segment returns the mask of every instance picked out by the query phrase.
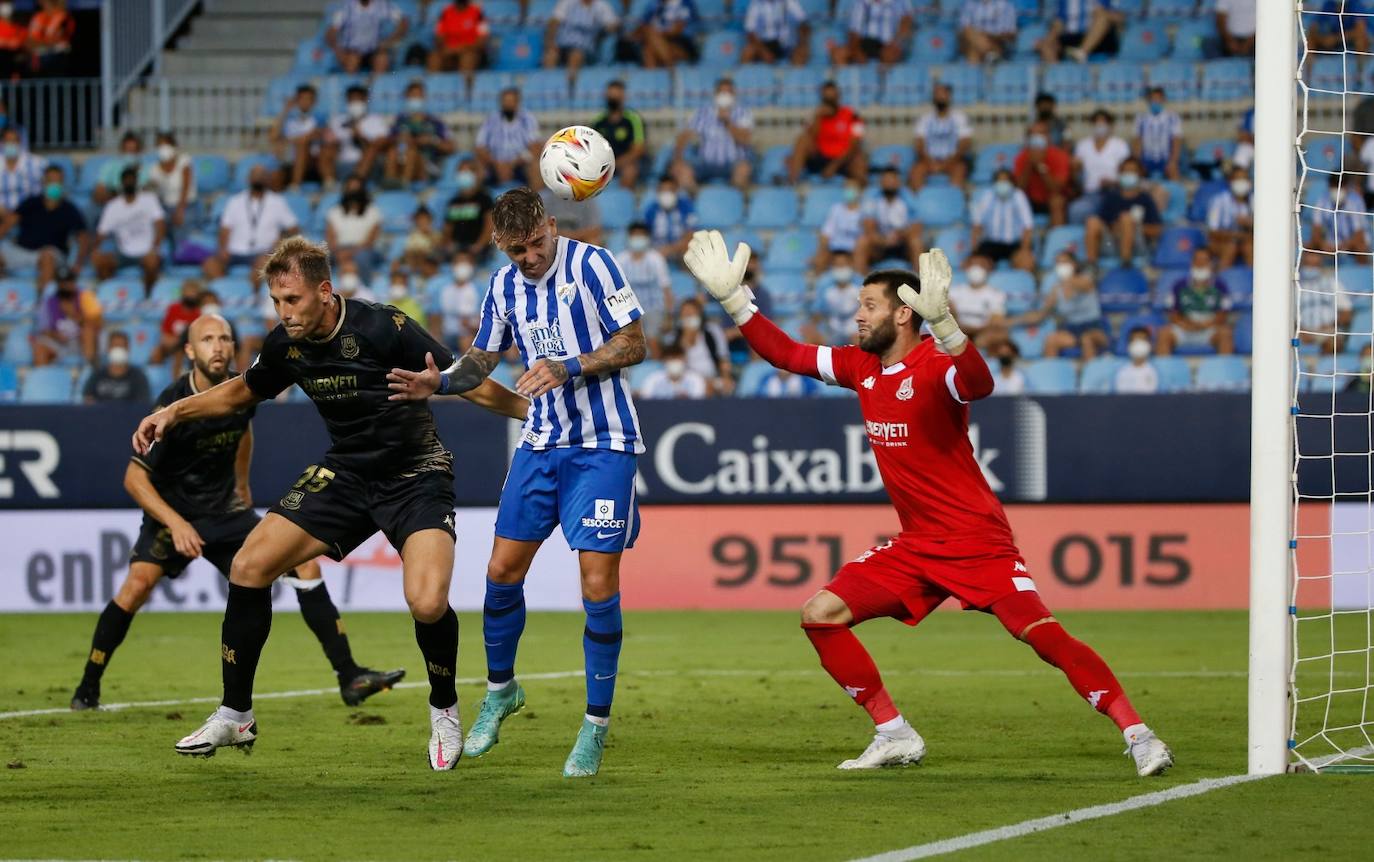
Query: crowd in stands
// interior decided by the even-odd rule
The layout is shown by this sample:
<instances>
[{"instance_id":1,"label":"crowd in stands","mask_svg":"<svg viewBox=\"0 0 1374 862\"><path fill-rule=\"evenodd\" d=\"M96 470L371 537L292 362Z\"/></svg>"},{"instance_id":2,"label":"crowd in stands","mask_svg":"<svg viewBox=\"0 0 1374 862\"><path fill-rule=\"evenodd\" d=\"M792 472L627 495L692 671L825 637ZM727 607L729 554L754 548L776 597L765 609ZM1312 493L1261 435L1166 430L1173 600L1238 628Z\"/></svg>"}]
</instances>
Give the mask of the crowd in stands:
<instances>
[{"instance_id":1,"label":"crowd in stands","mask_svg":"<svg viewBox=\"0 0 1374 862\"><path fill-rule=\"evenodd\" d=\"M899 0L775 0L635 0L432 2L345 0L331 8L318 39L301 47L306 68L273 87L269 153L238 159L183 152L173 131L159 132L148 154L142 135L125 135L118 154L74 161L27 152L19 129L5 128L0 141L0 249L11 303L28 300L37 313L13 314L2 357L11 364L79 371L77 398L140 397L181 369L181 334L197 314L216 310L235 323L243 368L276 318L256 271L274 242L297 231L328 242L334 254L336 289L345 296L394 304L460 351L472 341L488 274L503 262L490 242L493 200L512 185L540 186L536 159L554 123L585 122L603 132L615 151L617 182L597 199L578 204L542 192L562 234L612 248L644 307L652 359L633 374L644 398L829 395L823 386L762 367L714 307L704 306L679 260L693 229L715 226L756 249L745 279L760 307L797 338L837 344L854 339L858 286L872 268L913 267L921 250L939 245L959 267L951 302L963 327L997 366L997 393L1141 392L1248 387L1252 112L1243 113L1230 139L1198 142L1173 104L1196 98L1209 63L1242 64L1254 51L1254 0L987 0L944 3ZM1370 341L1344 335L1369 320L1369 307L1350 300L1347 276L1371 242L1364 188L1336 167L1324 207L1335 212L1310 218L1307 268L1330 292L1302 312L1310 349L1360 359ZM1081 138L1061 115L1052 70L1070 66L1089 82L1130 56L1142 30L1167 44L1198 37L1187 84L1133 78L1129 96L1102 101ZM968 70L988 77L1001 65L1032 76L1004 113L1025 120L1019 143L984 143L966 111L984 100ZM708 76L669 140L649 140L641 79L666 69ZM755 141L755 111L777 103L812 109L790 145L764 148ZM888 105L924 105L905 145L870 146L865 121ZM932 28L951 36L948 64L935 73L920 62ZM488 108L471 143L455 134L447 115ZM539 99L548 72L558 77L568 102ZM788 75L806 72L806 90L787 90ZM726 65L716 55L724 47L739 53ZM1374 167L1374 137L1361 167ZM509 66L514 41L527 49ZM839 75L849 65L873 77Z\"/></svg>"}]
</instances>

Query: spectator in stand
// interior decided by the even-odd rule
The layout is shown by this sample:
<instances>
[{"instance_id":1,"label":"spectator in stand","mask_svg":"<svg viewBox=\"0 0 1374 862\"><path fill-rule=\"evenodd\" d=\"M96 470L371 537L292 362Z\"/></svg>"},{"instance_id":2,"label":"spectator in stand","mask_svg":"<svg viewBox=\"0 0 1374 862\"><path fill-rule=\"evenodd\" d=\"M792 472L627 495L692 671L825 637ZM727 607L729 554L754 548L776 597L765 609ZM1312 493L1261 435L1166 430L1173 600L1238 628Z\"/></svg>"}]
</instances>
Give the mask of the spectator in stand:
<instances>
[{"instance_id":1,"label":"spectator in stand","mask_svg":"<svg viewBox=\"0 0 1374 862\"><path fill-rule=\"evenodd\" d=\"M1252 265L1253 253L1253 217L1251 205L1251 181L1246 168L1234 167L1230 173L1229 193L1216 194L1211 200L1207 209L1208 244L1223 270L1231 267L1239 257L1247 265Z\"/></svg>"},{"instance_id":2,"label":"spectator in stand","mask_svg":"<svg viewBox=\"0 0 1374 862\"><path fill-rule=\"evenodd\" d=\"M1243 115L1236 132L1236 142L1231 161L1232 165L1244 168L1248 171L1252 167L1254 159L1254 108L1250 107ZM1367 166L1374 161L1374 150L1366 154L1370 145L1366 142L1365 149L1361 149L1360 156Z\"/></svg>"},{"instance_id":3,"label":"spectator in stand","mask_svg":"<svg viewBox=\"0 0 1374 862\"><path fill-rule=\"evenodd\" d=\"M412 226L403 241L402 250L401 267L418 277L429 278L438 274L438 257L443 245L443 236L441 231L435 227L432 213L422 204L412 213Z\"/></svg>"},{"instance_id":4,"label":"spectator in stand","mask_svg":"<svg viewBox=\"0 0 1374 862\"><path fill-rule=\"evenodd\" d=\"M963 112L952 108L952 87L945 83L938 83L933 87L932 110L926 112L916 122L914 136L915 159L911 167L909 181L913 191L919 191L931 174L944 174L955 187L962 188L968 173L973 134L971 125Z\"/></svg>"},{"instance_id":5,"label":"spectator in stand","mask_svg":"<svg viewBox=\"0 0 1374 862\"><path fill-rule=\"evenodd\" d=\"M993 396L1015 396L1024 394L1026 387L1024 375L1017 366L1020 356L1014 342L1006 341L1003 346L998 356L998 370L994 378L994 385Z\"/></svg>"},{"instance_id":6,"label":"spectator in stand","mask_svg":"<svg viewBox=\"0 0 1374 862\"><path fill-rule=\"evenodd\" d=\"M169 131L158 132L156 140L156 161L146 170L146 185L157 197L168 216L167 234L185 226L188 212L198 199L195 165L189 154L179 151L175 134Z\"/></svg>"},{"instance_id":7,"label":"spectator in stand","mask_svg":"<svg viewBox=\"0 0 1374 862\"><path fill-rule=\"evenodd\" d=\"M184 357L182 349L185 343L185 334L190 324L201 315L201 307L207 295L203 283L196 279L187 279L182 282L180 298L166 307L159 329L159 341L152 351L149 360L151 364L159 364L170 358L172 362L173 377L179 377Z\"/></svg>"},{"instance_id":8,"label":"spectator in stand","mask_svg":"<svg viewBox=\"0 0 1374 862\"><path fill-rule=\"evenodd\" d=\"M679 260L697 226L697 217L691 197L679 191L677 181L671 175L664 175L659 181L655 199L647 206L643 220L650 228L654 245L658 252L670 261Z\"/></svg>"},{"instance_id":9,"label":"spectator in stand","mask_svg":"<svg viewBox=\"0 0 1374 862\"><path fill-rule=\"evenodd\" d=\"M902 259L914 266L922 249L922 225L915 220L914 213L902 193L900 174L895 167L887 167L880 173L879 194L870 198L863 203L863 234L856 249L855 264L860 271L866 271L874 262L890 258Z\"/></svg>"},{"instance_id":10,"label":"spectator in stand","mask_svg":"<svg viewBox=\"0 0 1374 862\"><path fill-rule=\"evenodd\" d=\"M801 180L803 173L814 174L826 179L839 175L849 176L861 182L866 181L868 170L867 156L863 146L864 124L858 113L852 108L841 104L840 89L834 81L827 81L820 87L820 103L812 120L797 139L789 159L788 168L789 183L795 185Z\"/></svg>"},{"instance_id":11,"label":"spectator in stand","mask_svg":"<svg viewBox=\"0 0 1374 862\"><path fill-rule=\"evenodd\" d=\"M963 330L979 349L989 355L994 355L1008 338L1006 313L1008 300L1005 292L988 284L994 263L991 259L975 253L966 260L963 270L964 280L951 288L949 296L951 305Z\"/></svg>"},{"instance_id":12,"label":"spectator in stand","mask_svg":"<svg viewBox=\"0 0 1374 862\"><path fill-rule=\"evenodd\" d=\"M339 202L326 211L326 242L333 255L335 264L339 265L346 261L353 261L365 279L371 279L380 260L377 244L381 236L383 221L382 212L371 199L365 182L361 177L353 176L345 181Z\"/></svg>"},{"instance_id":13,"label":"spectator in stand","mask_svg":"<svg viewBox=\"0 0 1374 862\"><path fill-rule=\"evenodd\" d=\"M452 0L451 4L444 9L435 25L435 47L428 56L427 70L433 73L449 71L460 71L470 80L475 72L486 65L486 54L490 32L480 3L463 0Z\"/></svg>"},{"instance_id":14,"label":"spectator in stand","mask_svg":"<svg viewBox=\"0 0 1374 862\"><path fill-rule=\"evenodd\" d=\"M545 32L543 64L544 68L566 68L572 78L586 62L588 57L595 58L601 39L616 32L621 20L608 0L558 0L551 13Z\"/></svg>"},{"instance_id":15,"label":"spectator in stand","mask_svg":"<svg viewBox=\"0 0 1374 862\"><path fill-rule=\"evenodd\" d=\"M657 356L664 336L671 330L671 318L669 313L674 304L671 292L671 280L666 260L653 246L648 223L637 221L629 225L625 251L616 255L624 275L639 301L642 311L643 327L651 356Z\"/></svg>"},{"instance_id":16,"label":"spectator in stand","mask_svg":"<svg viewBox=\"0 0 1374 862\"><path fill-rule=\"evenodd\" d=\"M140 191L138 183L139 170L133 166L125 169L121 180L120 195L109 200L103 210L97 225L97 240L102 246L92 259L98 280L111 278L117 270L127 267L141 267L145 294L149 295L160 274L162 262L160 251L166 234L166 216L156 195L149 191Z\"/></svg>"},{"instance_id":17,"label":"spectator in stand","mask_svg":"<svg viewBox=\"0 0 1374 862\"><path fill-rule=\"evenodd\" d=\"M0 254L5 268L10 272L30 268L36 269L36 284L40 292L53 280L59 268L71 262L73 239L77 247L74 268L79 272L90 255L92 243L85 218L77 207L65 198L61 167L52 164L43 173L44 184L41 193L28 196L14 210L5 210L0 217L0 236L8 236L17 225L18 229L13 238L0 243Z\"/></svg>"},{"instance_id":18,"label":"spectator in stand","mask_svg":"<svg viewBox=\"0 0 1374 862\"><path fill-rule=\"evenodd\" d=\"M761 63L772 64L787 61L796 66L805 66L809 59L809 45L811 30L806 13L799 0L750 0L744 15L745 44L740 54L740 63Z\"/></svg>"},{"instance_id":19,"label":"spectator in stand","mask_svg":"<svg viewBox=\"0 0 1374 862\"><path fill-rule=\"evenodd\" d=\"M669 344L662 350L662 367L647 374L636 396L647 399L704 399L710 394L710 387L705 376L688 365L683 348L676 344Z\"/></svg>"},{"instance_id":20,"label":"spectator in stand","mask_svg":"<svg viewBox=\"0 0 1374 862\"><path fill-rule=\"evenodd\" d=\"M832 62L836 65L857 65L876 60L886 67L901 62L906 48L914 36L913 8L910 0L856 0L851 7L847 27L847 40L832 47Z\"/></svg>"},{"instance_id":21,"label":"spectator in stand","mask_svg":"<svg viewBox=\"0 0 1374 862\"><path fill-rule=\"evenodd\" d=\"M1310 234L1304 245L1307 249L1320 252L1367 254L1370 250L1369 217L1354 174L1333 173L1327 176L1328 192L1324 197L1308 209Z\"/></svg>"},{"instance_id":22,"label":"spectator in stand","mask_svg":"<svg viewBox=\"0 0 1374 862\"><path fill-rule=\"evenodd\" d=\"M1042 62L1053 63L1065 58L1085 62L1094 55L1116 56L1120 46L1119 31L1124 21L1124 14L1114 8L1116 0L1057 0L1054 4L1049 30L1046 35L1038 44Z\"/></svg>"},{"instance_id":23,"label":"spectator in stand","mask_svg":"<svg viewBox=\"0 0 1374 862\"><path fill-rule=\"evenodd\" d=\"M1233 332L1230 320L1231 299L1223 283L1217 278L1212 254L1208 249L1200 247L1194 251L1191 268L1187 277L1177 282L1172 288L1169 306L1169 326L1162 328L1158 336L1157 353L1170 356L1176 348L1213 349L1219 354L1231 354L1233 350Z\"/></svg>"},{"instance_id":24,"label":"spectator in stand","mask_svg":"<svg viewBox=\"0 0 1374 862\"><path fill-rule=\"evenodd\" d=\"M390 0L344 0L343 4L334 14L325 35L325 41L334 54L338 70L348 74L367 72L379 74L389 71L391 63L390 51L400 43L408 29L408 21L400 6Z\"/></svg>"},{"instance_id":25,"label":"spectator in stand","mask_svg":"<svg viewBox=\"0 0 1374 862\"><path fill-rule=\"evenodd\" d=\"M294 96L288 99L272 127L271 139L276 157L282 165L290 190L298 191L302 183L308 181L321 181L327 190L333 190L336 181L332 159L334 150L324 146L328 125L326 117L318 108L317 91L313 85L301 84L296 89Z\"/></svg>"},{"instance_id":26,"label":"spectator in stand","mask_svg":"<svg viewBox=\"0 0 1374 862\"><path fill-rule=\"evenodd\" d=\"M1049 124L1038 119L1029 127L1025 147L1017 155L1013 164L1013 177L1016 184L1025 194L1034 212L1049 215L1051 226L1066 224L1068 200L1071 192L1072 172L1072 159L1068 152L1049 143Z\"/></svg>"},{"instance_id":27,"label":"spectator in stand","mask_svg":"<svg viewBox=\"0 0 1374 862\"><path fill-rule=\"evenodd\" d=\"M761 270L761 264L758 258L751 258L747 265L742 282L745 291L760 313L769 318L774 316L772 296L765 283ZM738 327L732 327L727 336L731 340L738 336Z\"/></svg>"},{"instance_id":28,"label":"spectator in stand","mask_svg":"<svg viewBox=\"0 0 1374 862\"><path fill-rule=\"evenodd\" d=\"M1178 180L1180 176L1180 160L1183 142L1183 130L1182 121L1178 114L1166 109L1166 96L1163 87L1154 86L1147 91L1148 107L1147 113L1139 114L1135 122L1134 155L1141 163L1145 177Z\"/></svg>"},{"instance_id":29,"label":"spectator in stand","mask_svg":"<svg viewBox=\"0 0 1374 862\"><path fill-rule=\"evenodd\" d=\"M728 179L733 186L742 190L748 190L752 169L752 133L754 120L751 112L737 103L733 80L721 77L717 82L712 102L699 107L686 127L678 134L674 151L674 173L682 187L695 194L699 182ZM690 160L685 157L687 146L697 144L695 156Z\"/></svg>"},{"instance_id":30,"label":"spectator in stand","mask_svg":"<svg viewBox=\"0 0 1374 862\"><path fill-rule=\"evenodd\" d=\"M13 211L22 201L41 192L44 186L45 160L29 152L23 143L20 130L14 126L7 126L0 135L0 153L3 157L0 161L0 208Z\"/></svg>"},{"instance_id":31,"label":"spectator in stand","mask_svg":"<svg viewBox=\"0 0 1374 862\"><path fill-rule=\"evenodd\" d=\"M695 40L696 32L700 17L694 0L656 0L644 15L638 28L633 32L634 40L639 46L639 54L642 65L647 68L669 68L683 62L697 63L699 56L699 50Z\"/></svg>"},{"instance_id":32,"label":"spectator in stand","mask_svg":"<svg viewBox=\"0 0 1374 862\"><path fill-rule=\"evenodd\" d=\"M1008 58L1015 45L1018 29L1016 7L1008 0L964 0L959 17L959 32L960 48L966 61L973 64L992 63Z\"/></svg>"},{"instance_id":33,"label":"spectator in stand","mask_svg":"<svg viewBox=\"0 0 1374 862\"><path fill-rule=\"evenodd\" d=\"M404 111L397 115L388 143L385 173L389 182L409 184L426 182L440 174L439 163L457 149L442 119L427 111L425 86L422 80L410 81L405 90Z\"/></svg>"},{"instance_id":34,"label":"spectator in stand","mask_svg":"<svg viewBox=\"0 0 1374 862\"><path fill-rule=\"evenodd\" d=\"M480 324L481 306L487 287L485 283L478 284L473 256L464 250L453 255L449 270L451 277L442 287L434 303L436 313L429 316L429 327L432 335L446 345L456 345L460 354L471 346Z\"/></svg>"},{"instance_id":35,"label":"spectator in stand","mask_svg":"<svg viewBox=\"0 0 1374 862\"><path fill-rule=\"evenodd\" d=\"M1157 241L1163 229L1162 218L1154 197L1142 187L1142 173L1140 163L1133 158L1123 162L1117 185L1103 193L1097 210L1087 218L1085 225L1085 262L1090 269L1095 269L1098 265L1102 240L1105 235L1113 239L1123 267L1133 267L1138 237L1149 242Z\"/></svg>"},{"instance_id":36,"label":"spectator in stand","mask_svg":"<svg viewBox=\"0 0 1374 862\"><path fill-rule=\"evenodd\" d=\"M580 202L559 197L546 187L540 193L547 214L557 221L559 235L598 246L603 244L602 220L599 202L594 197Z\"/></svg>"},{"instance_id":37,"label":"spectator in stand","mask_svg":"<svg viewBox=\"0 0 1374 862\"><path fill-rule=\"evenodd\" d=\"M1346 336L1352 332L1354 308L1350 294L1335 275L1334 257L1306 251L1303 256L1303 265L1301 271L1301 289L1298 293L1298 334L1302 344L1315 345L1322 356L1334 356L1346 348Z\"/></svg>"},{"instance_id":38,"label":"spectator in stand","mask_svg":"<svg viewBox=\"0 0 1374 862\"><path fill-rule=\"evenodd\" d=\"M1216 19L1216 29L1220 37L1222 55L1232 57L1252 57L1255 53L1255 43L1257 8L1257 0L1216 0L1214 7Z\"/></svg>"},{"instance_id":39,"label":"spectator in stand","mask_svg":"<svg viewBox=\"0 0 1374 862\"><path fill-rule=\"evenodd\" d=\"M845 345L854 343L858 332L855 317L859 307L859 294L862 278L853 268L851 255L843 250L832 254L829 270L817 281L815 298L811 310L809 331L805 333L811 342L832 345Z\"/></svg>"},{"instance_id":40,"label":"spectator in stand","mask_svg":"<svg viewBox=\"0 0 1374 862\"><path fill-rule=\"evenodd\" d=\"M1127 142L1113 133L1114 119L1110 112L1100 108L1092 114L1093 128L1091 136L1081 139L1075 147L1073 169L1082 195L1070 204L1068 214L1070 222L1081 223L1100 206L1102 193L1116 184L1121 165L1131 156L1131 149Z\"/></svg>"},{"instance_id":41,"label":"spectator in stand","mask_svg":"<svg viewBox=\"0 0 1374 862\"><path fill-rule=\"evenodd\" d=\"M79 289L75 272L70 267L62 266L55 273L56 289L38 302L36 322L31 339L34 366L43 366L67 359L78 359L88 363L94 363L102 324L102 309L93 291Z\"/></svg>"},{"instance_id":42,"label":"spectator in stand","mask_svg":"<svg viewBox=\"0 0 1374 862\"><path fill-rule=\"evenodd\" d=\"M1345 385L1343 391L1367 394L1371 391L1371 382L1374 378L1374 345L1366 344L1362 351L1358 375L1349 375L1349 380Z\"/></svg>"},{"instance_id":43,"label":"spectator in stand","mask_svg":"<svg viewBox=\"0 0 1374 862\"><path fill-rule=\"evenodd\" d=\"M1011 171L1004 168L996 172L993 185L979 194L972 206L970 242L975 254L997 262L1008 261L1013 267L1034 272L1035 259L1032 243L1034 222L1031 205L1025 193L1014 185Z\"/></svg>"},{"instance_id":44,"label":"spectator in stand","mask_svg":"<svg viewBox=\"0 0 1374 862\"><path fill-rule=\"evenodd\" d=\"M9 79L23 72L22 54L27 40L27 29L13 21L13 3L6 0L0 3L0 79Z\"/></svg>"},{"instance_id":45,"label":"spectator in stand","mask_svg":"<svg viewBox=\"0 0 1374 862\"><path fill-rule=\"evenodd\" d=\"M366 285L355 260L347 260L339 263L335 269L338 292L343 296L365 302L376 302L377 298L373 291Z\"/></svg>"},{"instance_id":46,"label":"spectator in stand","mask_svg":"<svg viewBox=\"0 0 1374 862\"><path fill-rule=\"evenodd\" d=\"M1067 124L1057 113L1057 99L1052 93L1040 91L1035 98L1033 115L1030 122L1042 122L1046 124L1048 141L1052 146L1065 147Z\"/></svg>"},{"instance_id":47,"label":"spectator in stand","mask_svg":"<svg viewBox=\"0 0 1374 862\"><path fill-rule=\"evenodd\" d=\"M391 273L387 296L384 304L395 308L404 313L423 328L427 326L425 312L419 302L412 296L410 276L405 270L397 269Z\"/></svg>"},{"instance_id":48,"label":"spectator in stand","mask_svg":"<svg viewBox=\"0 0 1374 862\"><path fill-rule=\"evenodd\" d=\"M379 159L387 150L392 124L386 116L369 112L368 88L360 84L352 84L346 91L345 109L330 119L324 139L330 162L334 165L336 174L346 176L355 175L365 180L370 180Z\"/></svg>"},{"instance_id":49,"label":"spectator in stand","mask_svg":"<svg viewBox=\"0 0 1374 862\"><path fill-rule=\"evenodd\" d=\"M1127 352L1130 362L1117 369L1113 382L1113 392L1120 394L1156 394L1159 390L1159 378L1158 371L1150 360L1152 355L1151 334L1147 327L1134 327L1128 335Z\"/></svg>"},{"instance_id":50,"label":"spectator in stand","mask_svg":"<svg viewBox=\"0 0 1374 862\"><path fill-rule=\"evenodd\" d=\"M122 329L111 332L108 336L104 362L93 370L83 387L82 398L84 403L89 404L104 402L131 402L145 405L151 402L151 395L148 381L142 369L130 365L129 337Z\"/></svg>"},{"instance_id":51,"label":"spectator in stand","mask_svg":"<svg viewBox=\"0 0 1374 862\"><path fill-rule=\"evenodd\" d=\"M544 140L539 131L538 121L533 114L522 108L519 88L511 87L501 91L499 110L487 116L477 132L475 154L486 175L485 182L501 185L520 182L537 190L542 186L538 163Z\"/></svg>"},{"instance_id":52,"label":"spectator in stand","mask_svg":"<svg viewBox=\"0 0 1374 862\"><path fill-rule=\"evenodd\" d=\"M615 177L623 188L632 189L636 187L643 168L647 150L644 122L640 113L625 106L625 89L623 81L616 79L607 84L605 95L605 110L592 122L591 127L603 135L611 146L616 158Z\"/></svg>"},{"instance_id":53,"label":"spectator in stand","mask_svg":"<svg viewBox=\"0 0 1374 862\"><path fill-rule=\"evenodd\" d=\"M817 254L812 266L817 271L822 271L831 265L833 255L841 253L851 257L856 253L859 242L863 234L862 185L858 180L846 179L842 192L842 200L831 205L821 228Z\"/></svg>"},{"instance_id":54,"label":"spectator in stand","mask_svg":"<svg viewBox=\"0 0 1374 862\"><path fill-rule=\"evenodd\" d=\"M248 188L233 195L228 199L220 219L216 253L203 262L203 270L207 280L223 276L233 266L249 267L249 279L256 291L260 283L260 272L267 256L280 239L298 232L298 220L284 198L268 188L269 171L263 165L255 165L250 172Z\"/></svg>"},{"instance_id":55,"label":"spectator in stand","mask_svg":"<svg viewBox=\"0 0 1374 862\"><path fill-rule=\"evenodd\" d=\"M781 368L770 368L759 381L758 396L765 398L789 398L814 396L822 391L823 386L819 380L811 377L793 374Z\"/></svg>"},{"instance_id":56,"label":"spectator in stand","mask_svg":"<svg viewBox=\"0 0 1374 862\"><path fill-rule=\"evenodd\" d=\"M1048 335L1044 343L1044 356L1056 357L1065 350L1079 348L1084 360L1091 359L1108 348L1109 340L1096 285L1091 274L1082 270L1071 252L1065 251L1057 255L1054 273L1055 280L1045 297L1041 308L1012 319L1012 325L1039 325L1052 316L1057 324L1056 330Z\"/></svg>"},{"instance_id":57,"label":"spectator in stand","mask_svg":"<svg viewBox=\"0 0 1374 862\"><path fill-rule=\"evenodd\" d=\"M120 193L121 178L125 168L132 167L142 170L143 144L141 136L133 132L127 132L121 137L119 153L102 164L92 189L92 199L97 205L101 206Z\"/></svg>"},{"instance_id":58,"label":"spectator in stand","mask_svg":"<svg viewBox=\"0 0 1374 862\"><path fill-rule=\"evenodd\" d=\"M727 339L718 325L705 319L701 301L693 297L685 300L680 305L677 326L664 348L665 361L669 354L669 350L674 347L680 350L688 368L700 375L706 381L709 393L726 396L733 392L734 384Z\"/></svg>"},{"instance_id":59,"label":"spectator in stand","mask_svg":"<svg viewBox=\"0 0 1374 862\"><path fill-rule=\"evenodd\" d=\"M477 163L471 159L466 159L459 164L455 177L457 191L449 200L444 211L443 229L446 246L457 252L466 252L474 262L480 262L488 256L492 230L493 200L484 187Z\"/></svg>"},{"instance_id":60,"label":"spectator in stand","mask_svg":"<svg viewBox=\"0 0 1374 862\"><path fill-rule=\"evenodd\" d=\"M70 64L71 49L76 27L76 21L67 10L65 0L38 0L38 10L29 21L26 44L27 64L31 73L38 76L61 77L66 75Z\"/></svg>"}]
</instances>

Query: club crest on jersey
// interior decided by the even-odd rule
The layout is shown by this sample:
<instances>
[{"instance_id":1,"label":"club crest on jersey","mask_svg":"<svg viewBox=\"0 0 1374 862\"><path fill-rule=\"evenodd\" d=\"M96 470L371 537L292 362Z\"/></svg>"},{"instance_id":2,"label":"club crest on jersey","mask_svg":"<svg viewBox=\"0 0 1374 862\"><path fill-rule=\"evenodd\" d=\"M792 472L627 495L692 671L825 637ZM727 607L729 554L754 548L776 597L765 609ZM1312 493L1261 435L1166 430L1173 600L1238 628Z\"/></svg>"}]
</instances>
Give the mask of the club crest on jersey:
<instances>
[{"instance_id":1,"label":"club crest on jersey","mask_svg":"<svg viewBox=\"0 0 1374 862\"><path fill-rule=\"evenodd\" d=\"M353 359L357 357L360 352L354 334L346 334L340 337L340 348L341 356L346 359Z\"/></svg>"},{"instance_id":2,"label":"club crest on jersey","mask_svg":"<svg viewBox=\"0 0 1374 862\"><path fill-rule=\"evenodd\" d=\"M907 377L902 382L894 396L899 400L904 401L908 401L914 396L914 392L912 382L912 377Z\"/></svg>"},{"instance_id":3,"label":"club crest on jersey","mask_svg":"<svg viewBox=\"0 0 1374 862\"><path fill-rule=\"evenodd\" d=\"M557 287L556 292L557 298L565 305L570 305L577 289L576 283L565 283Z\"/></svg>"},{"instance_id":4,"label":"club crest on jersey","mask_svg":"<svg viewBox=\"0 0 1374 862\"><path fill-rule=\"evenodd\" d=\"M870 376L863 380L861 384L865 389L872 390L875 384L875 377L870 375Z\"/></svg>"}]
</instances>

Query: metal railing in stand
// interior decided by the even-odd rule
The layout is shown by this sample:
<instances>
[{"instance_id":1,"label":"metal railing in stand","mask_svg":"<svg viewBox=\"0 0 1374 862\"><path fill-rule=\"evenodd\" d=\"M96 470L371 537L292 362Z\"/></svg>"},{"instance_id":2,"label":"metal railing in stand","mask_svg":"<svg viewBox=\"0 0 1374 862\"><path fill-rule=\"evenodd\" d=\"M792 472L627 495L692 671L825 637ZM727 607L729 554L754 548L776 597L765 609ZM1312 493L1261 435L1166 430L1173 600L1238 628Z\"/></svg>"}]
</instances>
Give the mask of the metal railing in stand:
<instances>
[{"instance_id":1,"label":"metal railing in stand","mask_svg":"<svg viewBox=\"0 0 1374 862\"><path fill-rule=\"evenodd\" d=\"M0 99L4 102L11 122L23 128L30 148L39 151L98 148L102 142L102 81L96 78L66 79L54 78L28 80L0 81Z\"/></svg>"},{"instance_id":2,"label":"metal railing in stand","mask_svg":"<svg viewBox=\"0 0 1374 862\"><path fill-rule=\"evenodd\" d=\"M108 143L112 143L117 121L116 109L130 89L145 76L159 74L163 46L194 8L200 0L101 0L101 56L102 124Z\"/></svg>"}]
</instances>

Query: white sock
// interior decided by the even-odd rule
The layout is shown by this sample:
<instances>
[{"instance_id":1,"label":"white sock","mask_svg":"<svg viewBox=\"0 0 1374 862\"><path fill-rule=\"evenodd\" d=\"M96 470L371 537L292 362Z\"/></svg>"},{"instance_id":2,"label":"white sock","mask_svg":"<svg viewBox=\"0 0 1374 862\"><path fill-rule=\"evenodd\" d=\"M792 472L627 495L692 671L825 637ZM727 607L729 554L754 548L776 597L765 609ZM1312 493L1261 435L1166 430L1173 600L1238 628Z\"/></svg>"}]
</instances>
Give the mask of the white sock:
<instances>
[{"instance_id":1,"label":"white sock","mask_svg":"<svg viewBox=\"0 0 1374 862\"><path fill-rule=\"evenodd\" d=\"M899 715L893 719L875 726L877 733L896 739L907 739L915 736L915 732L903 716Z\"/></svg>"},{"instance_id":2,"label":"white sock","mask_svg":"<svg viewBox=\"0 0 1374 862\"><path fill-rule=\"evenodd\" d=\"M236 722L240 724L244 724L253 721L253 713L251 708L247 711L240 711L231 709L222 705L216 709L215 716L222 719Z\"/></svg>"},{"instance_id":3,"label":"white sock","mask_svg":"<svg viewBox=\"0 0 1374 862\"><path fill-rule=\"evenodd\" d=\"M595 716L588 714L584 716L586 720L601 727L608 727L609 723L609 717Z\"/></svg>"},{"instance_id":4,"label":"white sock","mask_svg":"<svg viewBox=\"0 0 1374 862\"><path fill-rule=\"evenodd\" d=\"M1123 736L1126 743L1130 744L1151 734L1151 732L1147 725L1141 723L1129 726L1123 730Z\"/></svg>"},{"instance_id":5,"label":"white sock","mask_svg":"<svg viewBox=\"0 0 1374 862\"><path fill-rule=\"evenodd\" d=\"M511 680L507 680L500 683L487 681L487 691L503 691L511 685L514 681L513 677Z\"/></svg>"}]
</instances>

